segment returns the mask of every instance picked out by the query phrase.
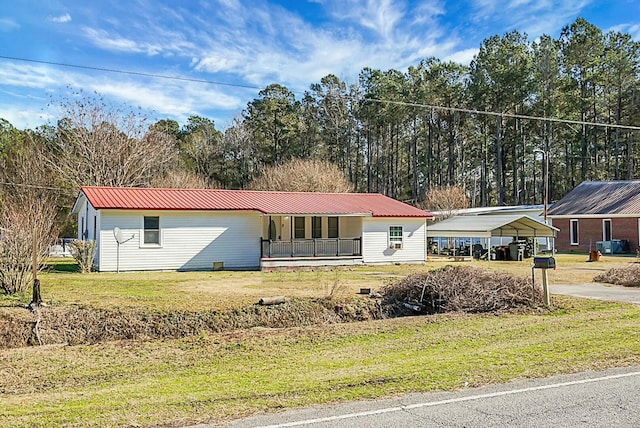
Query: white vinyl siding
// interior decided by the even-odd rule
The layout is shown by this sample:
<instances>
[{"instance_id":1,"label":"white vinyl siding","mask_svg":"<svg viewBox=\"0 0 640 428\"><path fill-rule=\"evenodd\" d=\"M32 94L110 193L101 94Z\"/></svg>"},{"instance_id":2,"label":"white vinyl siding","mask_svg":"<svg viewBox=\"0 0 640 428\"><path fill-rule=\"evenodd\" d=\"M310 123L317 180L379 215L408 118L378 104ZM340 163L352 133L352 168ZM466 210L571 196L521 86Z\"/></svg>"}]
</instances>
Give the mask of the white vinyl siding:
<instances>
[{"instance_id":1,"label":"white vinyl siding","mask_svg":"<svg viewBox=\"0 0 640 428\"><path fill-rule=\"evenodd\" d=\"M97 250L94 259L94 264L99 264L100 254L99 250L100 246L100 212L96 210L84 199L82 202L78 211L78 222L77 239L82 240L95 240Z\"/></svg>"},{"instance_id":2,"label":"white vinyl siding","mask_svg":"<svg viewBox=\"0 0 640 428\"><path fill-rule=\"evenodd\" d=\"M243 211L210 212L178 211L162 211L158 212L134 211L101 210L101 260L99 271L115 271L117 246L113 233L114 227L120 227L124 236L132 236L136 238L120 246L120 271L140 270L211 270L214 262L224 262L224 269L258 269L260 264L260 239L262 228L262 219L258 213ZM161 246L140 246L141 238L141 224L143 216L158 216L160 221Z\"/></svg>"},{"instance_id":3,"label":"white vinyl siding","mask_svg":"<svg viewBox=\"0 0 640 428\"><path fill-rule=\"evenodd\" d=\"M363 226L362 243L363 263L424 263L426 260L426 234L425 219L399 218L374 218L366 217L362 219ZM403 247L402 251L394 250L389 248L389 232L391 226L401 226L402 230L402 239Z\"/></svg>"}]
</instances>

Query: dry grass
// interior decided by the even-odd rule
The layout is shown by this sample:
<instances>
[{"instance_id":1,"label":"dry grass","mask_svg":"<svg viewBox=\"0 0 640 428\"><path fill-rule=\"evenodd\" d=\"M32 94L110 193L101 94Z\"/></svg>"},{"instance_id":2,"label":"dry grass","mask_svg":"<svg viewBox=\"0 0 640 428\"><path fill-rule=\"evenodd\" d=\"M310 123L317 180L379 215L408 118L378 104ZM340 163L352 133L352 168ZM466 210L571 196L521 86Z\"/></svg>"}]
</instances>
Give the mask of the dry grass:
<instances>
[{"instance_id":1,"label":"dry grass","mask_svg":"<svg viewBox=\"0 0 640 428\"><path fill-rule=\"evenodd\" d=\"M588 262L588 254L571 254L558 254L555 256L557 263L557 269L553 271L549 271L549 280L556 284L583 284L593 282L596 276L603 273L612 268L619 268L627 266L636 261L636 256L602 256L600 261L596 262ZM464 262L465 264L495 271L504 272L516 275L530 278L532 269L532 259L521 261L480 261ZM452 263L450 260L433 258L429 260L428 265L432 268L438 268Z\"/></svg>"},{"instance_id":2,"label":"dry grass","mask_svg":"<svg viewBox=\"0 0 640 428\"><path fill-rule=\"evenodd\" d=\"M447 314L335 325L320 325L302 328L241 330L230 333L206 334L174 340L108 342L89 346L42 346L0 351L0 426L15 427L82 426L108 427L129 426L182 426L199 423L218 423L259 412L280 410L301 405L371 398L409 392L448 390L525 378L640 363L640 309L636 306L561 297L554 299L555 308L535 315L514 314L488 315Z\"/></svg>"},{"instance_id":3,"label":"dry grass","mask_svg":"<svg viewBox=\"0 0 640 428\"><path fill-rule=\"evenodd\" d=\"M307 404L369 398L416 391L446 390L531 377L640 363L640 307L557 296L551 309L530 313L493 313L489 315L448 314L335 324L342 319L366 319L364 308L346 302L361 288L381 289L388 282L410 274L426 274L443 263L429 263L424 266L380 266L330 270L266 272L169 272L79 275L66 264L42 276L44 299L53 304L51 317L80 327L77 333L107 338L112 327L132 331L136 326L159 331L180 324L190 326L190 336L177 339L112 341L76 346L51 345L0 350L0 426L22 427L53 426L181 426L198 423L218 423L262 411L274 411ZM604 257L601 262L587 263L584 255L558 256L558 270L549 274L552 283L591 282L595 273L628 264L633 259ZM531 273L531 262L478 262L464 264L528 277ZM301 316L313 299L324 303L326 311L306 327L282 328L284 321ZM124 326L85 324L93 313L130 315L146 311L148 319L126 318ZM8 311L32 321L20 297L0 297L0 315ZM260 296L286 295L289 307L262 308L253 305ZM241 314L249 314L271 328L238 323ZM237 322L232 332L212 333L222 322ZM69 307L80 309L87 319L74 319ZM147 333L130 336L137 339L157 337Z\"/></svg>"}]
</instances>

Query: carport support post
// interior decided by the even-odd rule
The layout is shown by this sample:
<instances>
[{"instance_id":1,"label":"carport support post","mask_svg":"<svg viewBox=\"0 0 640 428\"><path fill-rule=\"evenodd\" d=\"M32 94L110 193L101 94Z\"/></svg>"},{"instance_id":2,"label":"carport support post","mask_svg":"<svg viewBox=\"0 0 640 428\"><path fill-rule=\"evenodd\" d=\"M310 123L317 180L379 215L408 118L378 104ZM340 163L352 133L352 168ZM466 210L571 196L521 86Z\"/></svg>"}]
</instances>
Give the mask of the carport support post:
<instances>
[{"instance_id":1,"label":"carport support post","mask_svg":"<svg viewBox=\"0 0 640 428\"><path fill-rule=\"evenodd\" d=\"M532 265L532 302L535 302L535 265Z\"/></svg>"},{"instance_id":2,"label":"carport support post","mask_svg":"<svg viewBox=\"0 0 640 428\"><path fill-rule=\"evenodd\" d=\"M543 283L543 289L544 303L546 307L550 307L550 297L548 285L548 278L547 269L542 269L543 273L542 281Z\"/></svg>"}]
</instances>

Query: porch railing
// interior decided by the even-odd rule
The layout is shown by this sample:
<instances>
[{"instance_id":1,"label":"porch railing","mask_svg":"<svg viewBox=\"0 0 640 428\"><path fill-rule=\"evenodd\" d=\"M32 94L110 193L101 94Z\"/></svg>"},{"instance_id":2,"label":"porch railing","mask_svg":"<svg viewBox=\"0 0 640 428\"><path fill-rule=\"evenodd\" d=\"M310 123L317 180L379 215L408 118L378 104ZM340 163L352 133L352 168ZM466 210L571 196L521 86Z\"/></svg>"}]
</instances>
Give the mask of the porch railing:
<instances>
[{"instance_id":1,"label":"porch railing","mask_svg":"<svg viewBox=\"0 0 640 428\"><path fill-rule=\"evenodd\" d=\"M261 257L318 257L361 256L361 238L350 238L306 239L280 240L270 240L261 238Z\"/></svg>"}]
</instances>

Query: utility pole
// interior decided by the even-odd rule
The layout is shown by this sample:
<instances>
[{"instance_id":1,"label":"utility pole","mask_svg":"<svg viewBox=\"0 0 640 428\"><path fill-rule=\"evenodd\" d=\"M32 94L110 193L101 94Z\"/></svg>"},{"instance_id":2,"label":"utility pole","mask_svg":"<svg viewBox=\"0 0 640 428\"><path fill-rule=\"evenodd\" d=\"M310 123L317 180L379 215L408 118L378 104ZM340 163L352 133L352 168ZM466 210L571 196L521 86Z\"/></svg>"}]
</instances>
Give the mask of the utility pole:
<instances>
[{"instance_id":1,"label":"utility pole","mask_svg":"<svg viewBox=\"0 0 640 428\"><path fill-rule=\"evenodd\" d=\"M534 149L534 153L542 153L543 166L544 186L543 192L544 206L544 221L546 225L548 223L547 218L548 210L549 194L548 196L549 190L549 152L539 149Z\"/></svg>"}]
</instances>

